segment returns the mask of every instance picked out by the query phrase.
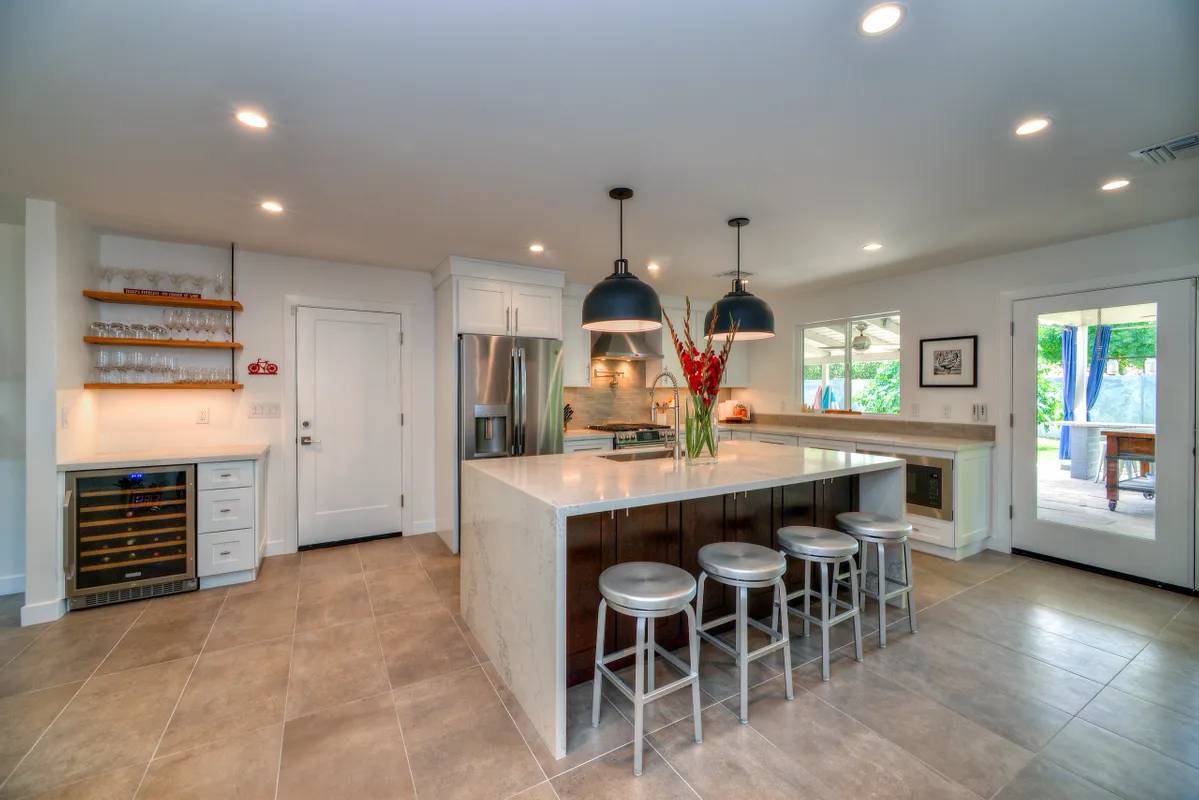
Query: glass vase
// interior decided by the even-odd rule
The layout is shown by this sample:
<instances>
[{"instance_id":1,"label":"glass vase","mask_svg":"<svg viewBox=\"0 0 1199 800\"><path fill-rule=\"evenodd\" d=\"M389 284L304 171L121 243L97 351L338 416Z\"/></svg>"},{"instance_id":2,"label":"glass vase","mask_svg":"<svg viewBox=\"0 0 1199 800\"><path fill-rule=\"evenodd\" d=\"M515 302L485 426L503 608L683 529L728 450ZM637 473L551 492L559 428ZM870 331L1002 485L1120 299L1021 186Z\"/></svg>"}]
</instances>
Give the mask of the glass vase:
<instances>
[{"instance_id":1,"label":"glass vase","mask_svg":"<svg viewBox=\"0 0 1199 800\"><path fill-rule=\"evenodd\" d=\"M702 399L692 395L687 402L685 426L685 451L688 465L714 464L718 458L719 439L715 413L716 403L714 397L710 403L705 404Z\"/></svg>"}]
</instances>

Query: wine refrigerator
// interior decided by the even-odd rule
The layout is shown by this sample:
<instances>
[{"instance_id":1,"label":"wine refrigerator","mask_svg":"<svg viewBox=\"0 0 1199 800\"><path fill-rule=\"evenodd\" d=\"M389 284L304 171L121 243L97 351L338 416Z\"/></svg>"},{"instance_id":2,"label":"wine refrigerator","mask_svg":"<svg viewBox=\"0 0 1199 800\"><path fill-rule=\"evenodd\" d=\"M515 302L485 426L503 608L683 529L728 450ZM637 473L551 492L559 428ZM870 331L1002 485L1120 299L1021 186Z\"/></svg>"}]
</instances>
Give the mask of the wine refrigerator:
<instances>
[{"instance_id":1,"label":"wine refrigerator","mask_svg":"<svg viewBox=\"0 0 1199 800\"><path fill-rule=\"evenodd\" d=\"M197 589L195 554L195 466L189 464L136 469L117 469L71 472L66 475L65 542L64 555L68 601L71 610L188 591Z\"/></svg>"}]
</instances>

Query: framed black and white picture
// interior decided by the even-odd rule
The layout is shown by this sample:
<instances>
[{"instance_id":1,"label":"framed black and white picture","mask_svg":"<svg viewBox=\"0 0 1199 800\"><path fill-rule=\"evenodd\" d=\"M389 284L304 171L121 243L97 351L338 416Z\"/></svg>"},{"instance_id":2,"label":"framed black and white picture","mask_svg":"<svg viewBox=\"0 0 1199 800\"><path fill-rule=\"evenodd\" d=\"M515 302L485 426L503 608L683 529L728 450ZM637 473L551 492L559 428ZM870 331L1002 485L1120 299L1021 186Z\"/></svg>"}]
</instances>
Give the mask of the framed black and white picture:
<instances>
[{"instance_id":1,"label":"framed black and white picture","mask_svg":"<svg viewBox=\"0 0 1199 800\"><path fill-rule=\"evenodd\" d=\"M920 339L920 387L977 387L977 335L968 336L928 339Z\"/></svg>"}]
</instances>

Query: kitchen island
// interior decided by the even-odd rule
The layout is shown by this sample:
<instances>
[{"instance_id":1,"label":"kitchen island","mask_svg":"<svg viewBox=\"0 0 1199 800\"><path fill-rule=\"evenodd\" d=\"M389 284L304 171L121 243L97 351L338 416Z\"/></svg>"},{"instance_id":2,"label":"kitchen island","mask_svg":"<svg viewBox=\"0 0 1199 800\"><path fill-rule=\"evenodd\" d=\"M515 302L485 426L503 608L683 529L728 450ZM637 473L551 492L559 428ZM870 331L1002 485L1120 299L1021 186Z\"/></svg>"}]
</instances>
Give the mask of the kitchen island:
<instances>
[{"instance_id":1,"label":"kitchen island","mask_svg":"<svg viewBox=\"0 0 1199 800\"><path fill-rule=\"evenodd\" d=\"M807 447L785 448L754 442L724 442L717 464L691 467L670 458L618 461L604 457L623 454L571 454L464 462L461 493L461 599L463 615L477 639L551 751L559 759L566 754L566 686L590 678L595 640L599 572L614 563L645 560L673 563L697 575L696 551L709 542L728 540L750 541L773 547L776 528L793 523L831 526L837 512L856 509L901 516L904 508L904 462L898 459ZM682 642L681 618L660 619L656 636L668 647ZM609 628L609 650L631 642L631 626L620 616ZM768 616L770 599L767 593L751 600L751 613ZM704 604L708 611L719 611L728 598L712 591Z\"/></svg>"}]
</instances>

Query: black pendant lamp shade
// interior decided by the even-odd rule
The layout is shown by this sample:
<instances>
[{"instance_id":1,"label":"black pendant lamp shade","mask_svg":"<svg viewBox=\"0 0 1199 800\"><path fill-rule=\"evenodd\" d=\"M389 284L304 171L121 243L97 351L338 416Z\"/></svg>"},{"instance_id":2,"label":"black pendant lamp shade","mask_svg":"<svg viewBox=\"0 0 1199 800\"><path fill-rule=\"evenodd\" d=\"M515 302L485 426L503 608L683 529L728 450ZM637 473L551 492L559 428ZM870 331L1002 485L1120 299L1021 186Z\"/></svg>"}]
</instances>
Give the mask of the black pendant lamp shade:
<instances>
[{"instance_id":1,"label":"black pendant lamp shade","mask_svg":"<svg viewBox=\"0 0 1199 800\"><path fill-rule=\"evenodd\" d=\"M706 315L704 325L706 331L712 327L713 315L717 316L713 340L720 341L726 340L735 320L737 324L735 339L744 341L771 338L775 336L773 311L767 303L746 290L746 281L741 278L740 251L740 229L749 223L749 218L739 217L728 220L728 224L737 229L737 276L732 283L732 290L716 303Z\"/></svg>"},{"instance_id":2,"label":"black pendant lamp shade","mask_svg":"<svg viewBox=\"0 0 1199 800\"><path fill-rule=\"evenodd\" d=\"M633 197L633 190L625 188L615 188L609 191L609 196L620 201L620 256L615 262L614 272L591 288L584 300L582 311L582 328L594 331L621 333L650 331L662 328L660 300L653 287L643 282L628 270L628 261L623 256L623 200Z\"/></svg>"}]
</instances>

